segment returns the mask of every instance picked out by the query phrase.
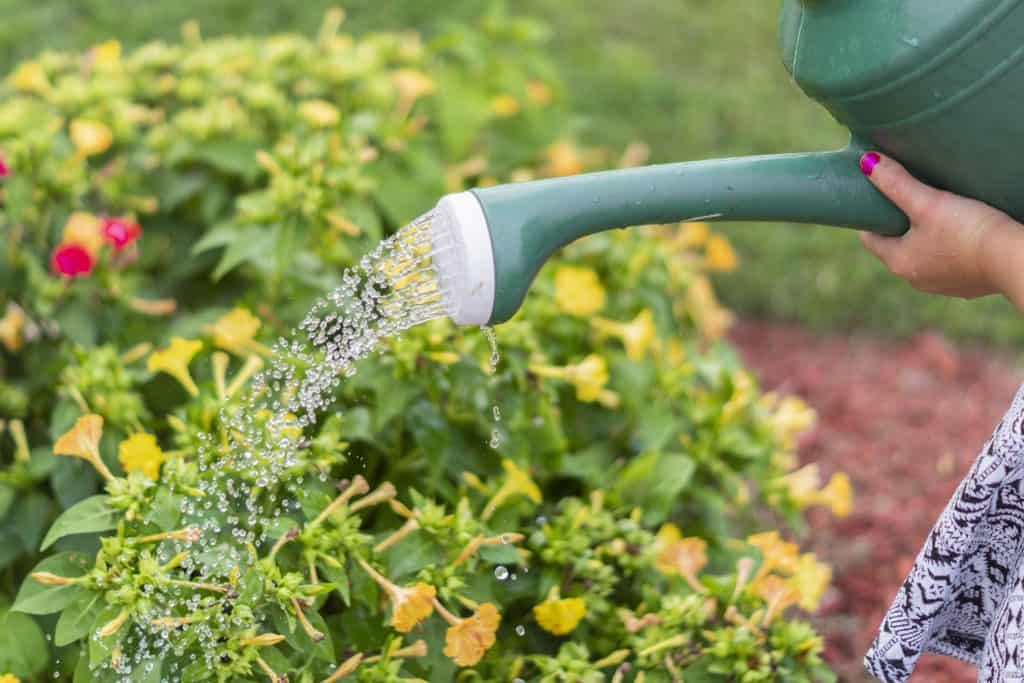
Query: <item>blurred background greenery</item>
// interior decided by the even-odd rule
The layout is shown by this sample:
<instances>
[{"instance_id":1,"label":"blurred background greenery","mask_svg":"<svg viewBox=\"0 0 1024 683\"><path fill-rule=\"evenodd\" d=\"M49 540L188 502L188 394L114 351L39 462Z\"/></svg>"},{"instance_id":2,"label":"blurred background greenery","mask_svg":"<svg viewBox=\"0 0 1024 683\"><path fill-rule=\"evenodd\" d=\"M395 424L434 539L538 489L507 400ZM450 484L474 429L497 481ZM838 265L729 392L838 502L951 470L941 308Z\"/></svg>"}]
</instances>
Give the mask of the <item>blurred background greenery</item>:
<instances>
[{"instance_id":1,"label":"blurred background greenery","mask_svg":"<svg viewBox=\"0 0 1024 683\"><path fill-rule=\"evenodd\" d=\"M776 49L775 25L779 2L726 0L514 0L509 9L544 19L552 29L550 46L575 111L583 113L578 132L584 142L620 148L638 139L650 144L654 162L828 148L843 145L846 136L821 108L803 97L787 78ZM812 227L746 224L724 226L741 255L742 268L718 278L717 287L725 303L743 315L798 321L816 329L844 330L862 328L899 338L925 327L938 328L954 338L1009 346L1024 340L1024 326L1016 310L998 296L970 302L923 295L893 277L863 249L852 231ZM481 11L481 0L306 0L300 3L260 3L249 0L176 0L172 2L130 2L126 0L0 0L0 63L6 71L19 60L45 49L81 49L113 37L130 47L151 39L176 37L184 20L198 19L205 35L297 30L312 35L328 6L344 5L351 30L415 28L428 32L445 19L474 17Z\"/></svg>"}]
</instances>

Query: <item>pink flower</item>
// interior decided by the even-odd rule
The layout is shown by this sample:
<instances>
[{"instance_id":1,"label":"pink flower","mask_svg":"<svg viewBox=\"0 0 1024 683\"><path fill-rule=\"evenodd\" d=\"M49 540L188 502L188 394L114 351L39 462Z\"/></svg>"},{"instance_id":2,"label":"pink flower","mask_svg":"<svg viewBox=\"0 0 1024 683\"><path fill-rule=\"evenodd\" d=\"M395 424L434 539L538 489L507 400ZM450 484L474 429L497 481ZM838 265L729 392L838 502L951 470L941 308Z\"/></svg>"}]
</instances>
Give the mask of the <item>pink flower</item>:
<instances>
[{"instance_id":1,"label":"pink flower","mask_svg":"<svg viewBox=\"0 0 1024 683\"><path fill-rule=\"evenodd\" d=\"M56 273L71 278L90 274L95 264L95 259L84 247L76 243L61 243L54 251L51 257L51 269Z\"/></svg>"},{"instance_id":2,"label":"pink flower","mask_svg":"<svg viewBox=\"0 0 1024 683\"><path fill-rule=\"evenodd\" d=\"M105 239L119 251L133 242L141 235L142 230L140 225L126 218L107 218L103 220L102 230Z\"/></svg>"},{"instance_id":3,"label":"pink flower","mask_svg":"<svg viewBox=\"0 0 1024 683\"><path fill-rule=\"evenodd\" d=\"M0 155L0 178L5 177L10 174L10 169L2 155Z\"/></svg>"}]
</instances>

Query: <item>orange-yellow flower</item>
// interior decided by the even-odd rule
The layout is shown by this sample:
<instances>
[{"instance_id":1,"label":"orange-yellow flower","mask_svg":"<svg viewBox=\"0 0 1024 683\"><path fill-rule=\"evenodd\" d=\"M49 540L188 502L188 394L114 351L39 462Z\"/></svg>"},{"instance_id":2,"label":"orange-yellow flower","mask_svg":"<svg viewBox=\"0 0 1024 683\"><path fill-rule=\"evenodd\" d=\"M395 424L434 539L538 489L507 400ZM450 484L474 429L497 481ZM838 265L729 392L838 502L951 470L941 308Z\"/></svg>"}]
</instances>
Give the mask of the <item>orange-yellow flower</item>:
<instances>
[{"instance_id":1,"label":"orange-yellow flower","mask_svg":"<svg viewBox=\"0 0 1024 683\"><path fill-rule=\"evenodd\" d=\"M104 123L91 120L77 119L71 122L70 129L71 139L79 154L84 157L93 156L104 153L111 146L113 138L111 130Z\"/></svg>"},{"instance_id":2,"label":"orange-yellow flower","mask_svg":"<svg viewBox=\"0 0 1024 683\"><path fill-rule=\"evenodd\" d=\"M73 427L60 437L54 445L53 450L54 454L80 458L90 463L107 480L113 479L112 475L101 459L98 448L100 439L102 435L103 418L95 414L87 414L78 418Z\"/></svg>"},{"instance_id":3,"label":"orange-yellow flower","mask_svg":"<svg viewBox=\"0 0 1024 683\"><path fill-rule=\"evenodd\" d=\"M161 464L166 460L166 456L158 444L155 437L151 433L139 432L122 441L119 446L118 457L125 472L129 473L137 471L141 472L150 479L154 480L158 479Z\"/></svg>"},{"instance_id":4,"label":"orange-yellow flower","mask_svg":"<svg viewBox=\"0 0 1024 683\"><path fill-rule=\"evenodd\" d=\"M94 64L100 66L111 66L119 63L121 55L122 49L121 43L116 40L109 40L93 47L89 52Z\"/></svg>"},{"instance_id":5,"label":"orange-yellow flower","mask_svg":"<svg viewBox=\"0 0 1024 683\"><path fill-rule=\"evenodd\" d=\"M562 176L575 175L583 172L584 168L582 156L576 146L568 141L562 141L549 146L546 151L548 163L546 169L547 174L553 176Z\"/></svg>"},{"instance_id":6,"label":"orange-yellow flower","mask_svg":"<svg viewBox=\"0 0 1024 683\"><path fill-rule=\"evenodd\" d=\"M410 103L423 96L433 93L435 89L434 81L427 75L420 71L412 69L399 69L392 74L392 80L396 87L402 100Z\"/></svg>"},{"instance_id":7,"label":"orange-yellow flower","mask_svg":"<svg viewBox=\"0 0 1024 683\"><path fill-rule=\"evenodd\" d=\"M403 633L409 632L418 624L430 616L433 612L436 593L436 589L431 585L420 582L408 588L401 588L390 581L374 569L362 559L357 559L358 563L377 584L387 593L392 605L392 612L391 625L397 631Z\"/></svg>"},{"instance_id":8,"label":"orange-yellow flower","mask_svg":"<svg viewBox=\"0 0 1024 683\"><path fill-rule=\"evenodd\" d=\"M554 299L555 303L561 311L580 317L588 317L600 311L606 303L606 292L596 272L593 269L566 265L558 268L554 278L555 292Z\"/></svg>"},{"instance_id":9,"label":"orange-yellow flower","mask_svg":"<svg viewBox=\"0 0 1024 683\"><path fill-rule=\"evenodd\" d=\"M178 337L173 337L168 348L152 353L147 362L147 368L152 372L165 372L173 377L193 396L197 396L199 391L188 370L188 365L194 357L202 348L202 342L195 340L188 340Z\"/></svg>"},{"instance_id":10,"label":"orange-yellow flower","mask_svg":"<svg viewBox=\"0 0 1024 683\"><path fill-rule=\"evenodd\" d=\"M510 95L505 94L494 97L491 101L491 110L498 118L507 118L516 115L520 110L519 102L515 98Z\"/></svg>"},{"instance_id":11,"label":"orange-yellow flower","mask_svg":"<svg viewBox=\"0 0 1024 683\"><path fill-rule=\"evenodd\" d=\"M62 243L74 243L83 247L94 258L105 242L102 227L102 221L97 217L86 212L73 212L69 217L64 226Z\"/></svg>"},{"instance_id":12,"label":"orange-yellow flower","mask_svg":"<svg viewBox=\"0 0 1024 683\"><path fill-rule=\"evenodd\" d=\"M726 272L734 270L738 264L738 258L729 241L723 235L714 235L707 241L705 263L710 270L717 271Z\"/></svg>"},{"instance_id":13,"label":"orange-yellow flower","mask_svg":"<svg viewBox=\"0 0 1024 683\"><path fill-rule=\"evenodd\" d=\"M322 100L311 100L301 103L299 110L301 115L311 124L317 127L329 127L337 124L340 119L340 113L336 107L329 102Z\"/></svg>"},{"instance_id":14,"label":"orange-yellow flower","mask_svg":"<svg viewBox=\"0 0 1024 683\"><path fill-rule=\"evenodd\" d=\"M531 102L540 105L545 105L551 102L553 96L551 88L546 84L541 81L534 80L527 83L527 95Z\"/></svg>"},{"instance_id":15,"label":"orange-yellow flower","mask_svg":"<svg viewBox=\"0 0 1024 683\"><path fill-rule=\"evenodd\" d=\"M22 308L13 302L8 302L4 316L0 320L0 343L9 351L13 353L21 349L24 342L24 330L27 319Z\"/></svg>"},{"instance_id":16,"label":"orange-yellow flower","mask_svg":"<svg viewBox=\"0 0 1024 683\"><path fill-rule=\"evenodd\" d=\"M666 523L660 529L655 540L656 559L655 566L661 572L668 575L678 575L684 578L693 590L702 593L707 590L700 582L698 576L707 563L707 543L703 539L695 537L682 537L680 530L674 524Z\"/></svg>"},{"instance_id":17,"label":"orange-yellow flower","mask_svg":"<svg viewBox=\"0 0 1024 683\"><path fill-rule=\"evenodd\" d=\"M254 340L261 325L260 320L245 308L237 307L206 328L211 335L216 346L242 357L247 357L254 352L268 355L269 349Z\"/></svg>"},{"instance_id":18,"label":"orange-yellow flower","mask_svg":"<svg viewBox=\"0 0 1024 683\"><path fill-rule=\"evenodd\" d=\"M467 618L454 620L446 633L446 646L443 653L460 666L473 666L479 662L496 641L496 633L501 617L494 604L482 603L474 614Z\"/></svg>"},{"instance_id":19,"label":"orange-yellow flower","mask_svg":"<svg viewBox=\"0 0 1024 683\"><path fill-rule=\"evenodd\" d=\"M542 492L526 470L520 468L515 462L506 459L501 462L506 475L502 485L488 503L482 513L482 518L487 521L505 501L514 496L524 496L536 503L542 502Z\"/></svg>"},{"instance_id":20,"label":"orange-yellow flower","mask_svg":"<svg viewBox=\"0 0 1024 683\"><path fill-rule=\"evenodd\" d=\"M8 82L16 89L24 92L43 93L49 89L50 85L46 74L41 64L33 61L20 63L9 77Z\"/></svg>"},{"instance_id":21,"label":"orange-yellow flower","mask_svg":"<svg viewBox=\"0 0 1024 683\"><path fill-rule=\"evenodd\" d=\"M0 676L0 683L21 683L21 679L12 674L4 674Z\"/></svg>"},{"instance_id":22,"label":"orange-yellow flower","mask_svg":"<svg viewBox=\"0 0 1024 683\"><path fill-rule=\"evenodd\" d=\"M793 575L789 579L794 588L798 590L800 594L799 606L808 612L812 613L816 611L825 592L828 588L832 577L832 570L829 565L818 561L813 553L807 553L800 556L793 571Z\"/></svg>"},{"instance_id":23,"label":"orange-yellow flower","mask_svg":"<svg viewBox=\"0 0 1024 683\"><path fill-rule=\"evenodd\" d=\"M762 623L766 625L771 623L775 617L788 607L800 601L801 597L800 593L794 586L784 579L776 575L771 574L758 579L753 586L753 591L767 603L765 616Z\"/></svg>"},{"instance_id":24,"label":"orange-yellow flower","mask_svg":"<svg viewBox=\"0 0 1024 683\"><path fill-rule=\"evenodd\" d=\"M565 635L575 630L586 613L586 604L583 598L572 598L554 599L550 598L533 608L534 615L539 625L547 631L555 635Z\"/></svg>"},{"instance_id":25,"label":"orange-yellow flower","mask_svg":"<svg viewBox=\"0 0 1024 683\"><path fill-rule=\"evenodd\" d=\"M770 531L748 536L747 542L759 550L763 557L763 561L758 573L759 578L776 568L792 573L796 566L799 549L796 544L782 540L777 531Z\"/></svg>"},{"instance_id":26,"label":"orange-yellow flower","mask_svg":"<svg viewBox=\"0 0 1024 683\"><path fill-rule=\"evenodd\" d=\"M409 588L398 588L392 596L392 614L391 625L397 631L403 633L409 632L418 624L430 616L433 612L432 600L436 595L436 590L433 586L420 582Z\"/></svg>"},{"instance_id":27,"label":"orange-yellow flower","mask_svg":"<svg viewBox=\"0 0 1024 683\"><path fill-rule=\"evenodd\" d=\"M601 335L618 337L625 347L627 356L633 360L640 360L644 357L656 338L656 329L653 314L649 309L644 309L630 323L622 323L598 317L591 320L591 325Z\"/></svg>"}]
</instances>

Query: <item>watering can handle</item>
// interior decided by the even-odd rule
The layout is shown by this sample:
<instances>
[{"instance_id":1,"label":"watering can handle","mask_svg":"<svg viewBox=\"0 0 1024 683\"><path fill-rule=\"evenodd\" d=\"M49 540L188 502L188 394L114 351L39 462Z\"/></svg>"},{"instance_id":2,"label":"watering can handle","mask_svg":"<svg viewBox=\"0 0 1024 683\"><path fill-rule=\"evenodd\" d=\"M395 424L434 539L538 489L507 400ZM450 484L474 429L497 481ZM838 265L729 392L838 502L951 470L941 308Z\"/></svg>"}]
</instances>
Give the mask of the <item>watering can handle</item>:
<instances>
[{"instance_id":1,"label":"watering can handle","mask_svg":"<svg viewBox=\"0 0 1024 683\"><path fill-rule=\"evenodd\" d=\"M535 274L551 254L563 246L587 234L628 226L693 221L762 221L787 222L855 228L892 236L903 234L909 227L908 219L863 176L858 166L865 149L855 137L847 148L840 151L736 158L658 165L497 186L473 190L482 207L492 239L497 288L493 320L501 321L514 314Z\"/></svg>"}]
</instances>

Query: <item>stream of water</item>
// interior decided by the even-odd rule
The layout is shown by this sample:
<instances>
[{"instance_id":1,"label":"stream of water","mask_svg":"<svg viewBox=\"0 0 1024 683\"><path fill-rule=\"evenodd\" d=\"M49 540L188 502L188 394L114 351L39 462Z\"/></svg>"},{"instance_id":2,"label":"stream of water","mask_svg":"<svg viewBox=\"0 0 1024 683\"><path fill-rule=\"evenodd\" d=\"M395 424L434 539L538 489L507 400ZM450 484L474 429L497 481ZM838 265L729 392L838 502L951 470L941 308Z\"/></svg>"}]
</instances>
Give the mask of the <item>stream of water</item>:
<instances>
[{"instance_id":1,"label":"stream of water","mask_svg":"<svg viewBox=\"0 0 1024 683\"><path fill-rule=\"evenodd\" d=\"M433 264L430 228L431 214L425 215L380 244L357 265L344 272L341 286L316 303L289 338L275 343L269 364L253 381L242 410L233 414L221 413L223 428L218 434L203 434L197 460L204 475L199 486L203 496L184 496L179 527L199 530L194 539L165 545L157 560L164 562L185 549L190 553L182 568L193 573L195 581L223 581L225 567L245 568L252 565L251 547L262 557L264 548L275 540L264 531L273 519L299 508L294 496L278 500L264 495L266 489L298 490L303 484L302 478L289 478L289 471L297 466L299 451L307 446L302 435L330 405L340 383L357 372L357 363L377 351L382 340L399 336L405 329L445 315L438 275ZM124 662L119 672L126 675L135 666L144 666L168 651L181 654L182 647L173 630L137 630L123 646ZM141 623L196 609L198 595L182 605L151 587L151 613L138 616ZM190 626L203 645L211 670L218 655L214 624L199 622ZM500 410L494 405L491 447L498 447ZM485 330L492 347L491 366L493 375L499 359L493 331ZM179 680L182 672L165 670L159 680ZM225 613L221 627L236 618Z\"/></svg>"}]
</instances>

